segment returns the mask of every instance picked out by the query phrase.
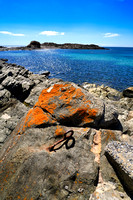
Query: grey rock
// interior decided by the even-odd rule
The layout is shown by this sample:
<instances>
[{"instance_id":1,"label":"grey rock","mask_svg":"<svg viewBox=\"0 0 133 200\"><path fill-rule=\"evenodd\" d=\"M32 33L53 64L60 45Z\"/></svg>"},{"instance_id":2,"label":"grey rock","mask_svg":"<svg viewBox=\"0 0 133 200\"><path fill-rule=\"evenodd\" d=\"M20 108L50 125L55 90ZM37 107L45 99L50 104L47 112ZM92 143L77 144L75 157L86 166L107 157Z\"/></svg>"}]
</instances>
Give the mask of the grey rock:
<instances>
[{"instance_id":1,"label":"grey rock","mask_svg":"<svg viewBox=\"0 0 133 200\"><path fill-rule=\"evenodd\" d=\"M118 112L115 107L115 106L110 103L111 102L106 101L104 102L105 104L104 117L100 122L99 127L101 128L105 128L110 129L108 128L113 129L117 129L118 123L119 123L118 118Z\"/></svg>"},{"instance_id":2,"label":"grey rock","mask_svg":"<svg viewBox=\"0 0 133 200\"><path fill-rule=\"evenodd\" d=\"M86 82L85 81L82 85L83 88L87 90L91 93L92 93L97 96L103 99L106 99L104 98L109 99L114 101L118 101L122 96L122 93L114 89L107 86L101 85L101 86L94 84L90 84Z\"/></svg>"},{"instance_id":3,"label":"grey rock","mask_svg":"<svg viewBox=\"0 0 133 200\"><path fill-rule=\"evenodd\" d=\"M0 143L3 143L5 140L7 136L4 132L0 130Z\"/></svg>"},{"instance_id":4,"label":"grey rock","mask_svg":"<svg viewBox=\"0 0 133 200\"><path fill-rule=\"evenodd\" d=\"M31 91L28 97L28 98L25 99L25 103L28 105L32 106L33 107L37 101L40 94L41 94L42 90L47 88L55 84L61 83L62 82L63 84L63 81L58 79L48 79L45 77L41 75L36 75L31 77L35 80L33 81L37 83L36 84Z\"/></svg>"},{"instance_id":5,"label":"grey rock","mask_svg":"<svg viewBox=\"0 0 133 200\"><path fill-rule=\"evenodd\" d=\"M22 101L28 96L30 91L35 84L29 77L30 77L32 73L28 70L27 71L24 67L16 65L17 64L2 63L2 67L0 76L0 80L1 84L4 88L5 89L9 91L13 96Z\"/></svg>"},{"instance_id":6,"label":"grey rock","mask_svg":"<svg viewBox=\"0 0 133 200\"><path fill-rule=\"evenodd\" d=\"M11 94L8 90L4 89L5 88L0 85L0 108L4 107L9 101L11 97Z\"/></svg>"},{"instance_id":7,"label":"grey rock","mask_svg":"<svg viewBox=\"0 0 133 200\"><path fill-rule=\"evenodd\" d=\"M67 199L85 199L89 198L90 194L95 191L95 183L97 178L98 172L98 165L94 161L94 154L90 151L91 147L88 143L88 139L81 135L75 131L74 133L75 143L73 148L66 149L65 145L61 148L55 152L48 152L47 149L48 146L59 140L55 135L56 126L52 126L47 128L40 128L30 129L21 135L16 135L16 132L12 133L6 142L1 151L1 160L2 160L0 168L3 171L0 175L1 180L5 180L5 176L8 183L8 185L3 181L0 189L3 188L0 192L1 196L1 200L5 200L5 197L12 196L13 199L17 199L18 195L24 200L25 196L29 199L33 198L34 199L40 198L45 199L54 199L58 200ZM6 176L9 171L9 177ZM17 189L17 193L13 192ZM8 152L7 151L10 145L10 148ZM26 189L23 191L24 187Z\"/></svg>"},{"instance_id":8,"label":"grey rock","mask_svg":"<svg viewBox=\"0 0 133 200\"><path fill-rule=\"evenodd\" d=\"M16 80L15 77L7 76L3 82L2 81L2 86L11 92L11 94L15 96L16 98L21 100L22 101L27 97L31 89L34 85L34 82L30 81L29 79L25 79L23 76L19 75L20 76L17 76Z\"/></svg>"},{"instance_id":9,"label":"grey rock","mask_svg":"<svg viewBox=\"0 0 133 200\"><path fill-rule=\"evenodd\" d=\"M50 72L49 71L45 71L40 74L43 75L49 76L50 74Z\"/></svg>"},{"instance_id":10,"label":"grey rock","mask_svg":"<svg viewBox=\"0 0 133 200\"><path fill-rule=\"evenodd\" d=\"M89 200L98 200L96 199L103 200L123 200L121 199L127 200L131 200L131 198L127 196L128 195L124 192L125 193L117 191L116 188L115 184L114 184L110 182L104 182L100 184L99 184L96 189L96 190L91 196Z\"/></svg>"},{"instance_id":11,"label":"grey rock","mask_svg":"<svg viewBox=\"0 0 133 200\"><path fill-rule=\"evenodd\" d=\"M132 98L124 97L126 98L121 98L119 102L117 103L120 110L121 108L127 110L129 110L127 111L133 110L133 98Z\"/></svg>"},{"instance_id":12,"label":"grey rock","mask_svg":"<svg viewBox=\"0 0 133 200\"><path fill-rule=\"evenodd\" d=\"M28 110L29 108L24 105L25 104L18 102L20 101L14 101L14 104L12 101L12 103L10 102L7 106L6 104L6 108L0 113L0 139L1 137L0 142L1 143L0 148L2 147L6 139L11 133L15 128L20 119L21 119Z\"/></svg>"},{"instance_id":13,"label":"grey rock","mask_svg":"<svg viewBox=\"0 0 133 200\"><path fill-rule=\"evenodd\" d=\"M105 150L106 154L105 154L109 160L116 170L121 180L124 185L129 191L132 195L133 191L133 146L128 144L129 143L123 142L113 141L108 144Z\"/></svg>"}]
</instances>

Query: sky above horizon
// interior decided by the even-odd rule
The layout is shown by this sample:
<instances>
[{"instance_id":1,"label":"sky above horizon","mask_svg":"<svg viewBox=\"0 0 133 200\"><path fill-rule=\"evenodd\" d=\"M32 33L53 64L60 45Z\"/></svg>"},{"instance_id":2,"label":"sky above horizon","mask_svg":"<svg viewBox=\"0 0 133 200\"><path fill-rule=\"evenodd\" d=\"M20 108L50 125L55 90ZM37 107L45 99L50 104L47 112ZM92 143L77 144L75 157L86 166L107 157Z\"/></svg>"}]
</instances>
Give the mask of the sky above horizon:
<instances>
[{"instance_id":1,"label":"sky above horizon","mask_svg":"<svg viewBox=\"0 0 133 200\"><path fill-rule=\"evenodd\" d=\"M26 45L30 43L30 41L35 40L39 41L41 43L45 42L66 43L96 44L102 46L110 46L129 47L133 47L133 0L76 0L51 0L47 1L41 0L22 0L24 1L16 0L0 0L0 5L1 9L0 14L0 45Z\"/></svg>"}]
</instances>

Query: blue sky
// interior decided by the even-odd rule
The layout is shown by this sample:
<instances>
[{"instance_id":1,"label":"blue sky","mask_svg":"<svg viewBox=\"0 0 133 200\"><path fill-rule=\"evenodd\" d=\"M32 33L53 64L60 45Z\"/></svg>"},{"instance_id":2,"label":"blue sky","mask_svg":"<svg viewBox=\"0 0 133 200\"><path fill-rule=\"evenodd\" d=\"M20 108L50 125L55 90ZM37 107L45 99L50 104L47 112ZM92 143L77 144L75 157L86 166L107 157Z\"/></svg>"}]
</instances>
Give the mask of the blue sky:
<instances>
[{"instance_id":1,"label":"blue sky","mask_svg":"<svg viewBox=\"0 0 133 200\"><path fill-rule=\"evenodd\" d=\"M0 45L26 45L32 40L36 40L42 43L45 42L50 42L63 43L68 42L75 43L92 44L97 44L103 46L120 46L133 47L133 0L22 0L0 0Z\"/></svg>"}]
</instances>

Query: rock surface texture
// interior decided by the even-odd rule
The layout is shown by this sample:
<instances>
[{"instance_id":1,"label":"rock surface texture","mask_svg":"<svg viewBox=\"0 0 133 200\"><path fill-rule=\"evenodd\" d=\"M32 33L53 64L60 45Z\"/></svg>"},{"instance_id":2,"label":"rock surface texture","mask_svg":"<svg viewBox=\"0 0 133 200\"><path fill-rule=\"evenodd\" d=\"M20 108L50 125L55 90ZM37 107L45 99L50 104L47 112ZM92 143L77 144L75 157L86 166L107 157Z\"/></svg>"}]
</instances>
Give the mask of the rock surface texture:
<instances>
[{"instance_id":1,"label":"rock surface texture","mask_svg":"<svg viewBox=\"0 0 133 200\"><path fill-rule=\"evenodd\" d=\"M121 142L113 141L107 145L106 150L105 148L106 155L109 160L113 165L116 169L119 176L120 176L121 180L125 186L126 187L127 187L129 191L133 194L133 145L129 145L129 144L125 142Z\"/></svg>"},{"instance_id":2,"label":"rock surface texture","mask_svg":"<svg viewBox=\"0 0 133 200\"><path fill-rule=\"evenodd\" d=\"M6 59L0 60L0 200L18 200L66 200L94 200L98 199L103 200L131 200L133 197L133 176L132 171L133 145L133 97L124 97L122 93L108 87L101 86L97 86L93 84L85 83L80 87L73 83L67 82L57 79L49 79L48 74L34 74L24 68L24 67L13 64L6 63Z\"/></svg>"}]
</instances>

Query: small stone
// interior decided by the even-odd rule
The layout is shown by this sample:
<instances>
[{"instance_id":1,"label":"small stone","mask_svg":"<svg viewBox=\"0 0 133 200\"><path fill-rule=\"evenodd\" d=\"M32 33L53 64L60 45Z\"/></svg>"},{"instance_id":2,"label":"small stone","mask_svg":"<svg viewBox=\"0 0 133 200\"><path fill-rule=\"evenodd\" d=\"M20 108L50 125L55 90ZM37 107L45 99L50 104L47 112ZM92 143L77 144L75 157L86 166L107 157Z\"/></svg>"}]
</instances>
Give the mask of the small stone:
<instances>
[{"instance_id":1,"label":"small stone","mask_svg":"<svg viewBox=\"0 0 133 200\"><path fill-rule=\"evenodd\" d=\"M70 188L66 185L65 188L67 190Z\"/></svg>"},{"instance_id":2,"label":"small stone","mask_svg":"<svg viewBox=\"0 0 133 200\"><path fill-rule=\"evenodd\" d=\"M10 119L12 117L7 114L4 114L0 117L6 120Z\"/></svg>"},{"instance_id":3,"label":"small stone","mask_svg":"<svg viewBox=\"0 0 133 200\"><path fill-rule=\"evenodd\" d=\"M82 188L78 188L78 192L81 193L85 190Z\"/></svg>"}]
</instances>

